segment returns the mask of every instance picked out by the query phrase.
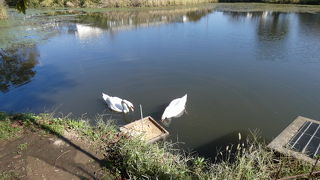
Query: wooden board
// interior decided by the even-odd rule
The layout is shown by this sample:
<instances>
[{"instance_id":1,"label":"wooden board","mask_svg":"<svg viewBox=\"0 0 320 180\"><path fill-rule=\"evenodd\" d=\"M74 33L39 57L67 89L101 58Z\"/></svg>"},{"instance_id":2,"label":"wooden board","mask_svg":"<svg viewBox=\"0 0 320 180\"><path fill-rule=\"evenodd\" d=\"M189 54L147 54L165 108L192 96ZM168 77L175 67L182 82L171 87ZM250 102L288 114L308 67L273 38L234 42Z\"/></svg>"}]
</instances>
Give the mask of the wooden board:
<instances>
[{"instance_id":1,"label":"wooden board","mask_svg":"<svg viewBox=\"0 0 320 180\"><path fill-rule=\"evenodd\" d=\"M150 143L152 143L156 141L164 138L169 135L169 132L166 130L153 119L153 118L149 116L142 119L138 120L137 120L124 126L120 127L120 131L126 133L130 135L130 136L139 137L139 136Z\"/></svg>"}]
</instances>

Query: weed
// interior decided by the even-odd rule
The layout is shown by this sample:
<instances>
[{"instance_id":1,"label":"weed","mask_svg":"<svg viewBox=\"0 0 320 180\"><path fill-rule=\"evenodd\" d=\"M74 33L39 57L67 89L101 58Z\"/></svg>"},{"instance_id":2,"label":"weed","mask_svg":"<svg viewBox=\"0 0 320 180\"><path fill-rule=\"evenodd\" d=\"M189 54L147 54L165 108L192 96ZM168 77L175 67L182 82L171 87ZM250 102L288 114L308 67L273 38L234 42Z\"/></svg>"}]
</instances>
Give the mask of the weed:
<instances>
[{"instance_id":1,"label":"weed","mask_svg":"<svg viewBox=\"0 0 320 180\"><path fill-rule=\"evenodd\" d=\"M12 171L3 171L5 172L0 172L0 180L4 180L13 179L17 178L17 175Z\"/></svg>"},{"instance_id":2,"label":"weed","mask_svg":"<svg viewBox=\"0 0 320 180\"><path fill-rule=\"evenodd\" d=\"M31 127L35 126L38 130L41 129L56 135L63 135L63 132L70 130L75 131L77 135L86 139L90 142L98 147L104 147L106 160L105 167L111 170L115 176L119 176L128 179L229 179L269 179L300 174L306 174L311 176L312 172L318 171L320 167L285 156L280 156L268 149L264 141L260 139L258 134L254 133L248 139L244 139L239 133L239 143L232 146L228 146L220 153L219 162L212 163L201 157L187 155L175 149L173 143L165 142L150 144L144 141L140 138L134 138L118 132L117 128L112 121L104 122L102 116L97 116L97 121L95 126L91 126L88 122L82 119L76 121L66 117L57 118L52 114L44 114L34 115L30 114L8 115L0 113L0 132L1 137L8 137L13 132L11 122L19 120L23 121L25 126ZM20 153L28 148L28 143L18 145L18 149Z\"/></svg>"},{"instance_id":3,"label":"weed","mask_svg":"<svg viewBox=\"0 0 320 180\"><path fill-rule=\"evenodd\" d=\"M3 121L7 119L8 117L9 116L5 113L4 112L0 112L0 121Z\"/></svg>"},{"instance_id":4,"label":"weed","mask_svg":"<svg viewBox=\"0 0 320 180\"><path fill-rule=\"evenodd\" d=\"M131 179L138 179L142 177L148 179L186 179L190 174L187 165L188 158L181 155L172 153L171 145L168 143L164 143L162 147L157 144L149 144L142 140L137 138L129 138L129 139L125 136L120 136L118 142L109 147L108 155L107 159L114 165L114 172L120 172L121 175Z\"/></svg>"},{"instance_id":5,"label":"weed","mask_svg":"<svg viewBox=\"0 0 320 180\"><path fill-rule=\"evenodd\" d=\"M18 132L22 129L19 127L14 127L11 122L11 121L7 119L5 120L1 120L0 123L0 139L9 139L17 136Z\"/></svg>"},{"instance_id":6,"label":"weed","mask_svg":"<svg viewBox=\"0 0 320 180\"><path fill-rule=\"evenodd\" d=\"M26 150L28 147L28 143L25 143L18 145L17 150L18 148L18 152L16 153L21 154L22 154L22 152Z\"/></svg>"},{"instance_id":7,"label":"weed","mask_svg":"<svg viewBox=\"0 0 320 180\"><path fill-rule=\"evenodd\" d=\"M24 144L20 144L18 147L18 150L21 151L23 151L27 149L28 145L28 143L22 143Z\"/></svg>"}]
</instances>

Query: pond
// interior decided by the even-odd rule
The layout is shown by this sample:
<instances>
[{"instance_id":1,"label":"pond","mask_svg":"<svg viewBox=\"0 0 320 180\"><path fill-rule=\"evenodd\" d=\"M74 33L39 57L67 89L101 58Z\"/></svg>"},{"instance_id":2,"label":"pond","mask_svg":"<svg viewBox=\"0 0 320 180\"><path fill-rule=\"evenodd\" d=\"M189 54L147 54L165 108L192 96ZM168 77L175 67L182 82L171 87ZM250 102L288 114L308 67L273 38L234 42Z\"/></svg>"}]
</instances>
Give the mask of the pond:
<instances>
[{"instance_id":1,"label":"pond","mask_svg":"<svg viewBox=\"0 0 320 180\"><path fill-rule=\"evenodd\" d=\"M212 5L197 7L108 11L72 12L62 11L58 13L37 12L21 21L36 22L23 26L11 19L2 26L1 41L29 42L41 38L27 46L18 46L1 52L0 67L0 110L11 112L60 112L66 115L71 112L75 117L93 117L97 114L106 114L105 119L115 119L120 126L140 117L139 104L143 106L143 115L150 115L159 121L162 113L171 100L188 94L187 111L184 115L171 121L165 128L171 133L170 140L183 142L182 147L193 150L208 157L214 156L216 149L222 145L238 140L238 132L246 133L250 130L258 129L267 141L275 137L296 117L300 115L320 120L320 14L307 12L278 12L268 8L250 12L219 9ZM129 100L135 104L136 111L125 116L108 110L101 97L102 92ZM21 36L11 37L13 32Z\"/></svg>"}]
</instances>

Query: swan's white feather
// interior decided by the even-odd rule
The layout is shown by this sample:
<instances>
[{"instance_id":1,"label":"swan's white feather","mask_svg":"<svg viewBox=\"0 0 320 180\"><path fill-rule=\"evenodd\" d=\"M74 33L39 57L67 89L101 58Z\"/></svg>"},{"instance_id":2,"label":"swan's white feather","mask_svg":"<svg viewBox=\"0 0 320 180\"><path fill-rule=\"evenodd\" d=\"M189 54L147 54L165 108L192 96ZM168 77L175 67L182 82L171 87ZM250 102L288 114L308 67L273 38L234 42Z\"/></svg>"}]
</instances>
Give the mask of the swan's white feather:
<instances>
[{"instance_id":1,"label":"swan's white feather","mask_svg":"<svg viewBox=\"0 0 320 180\"><path fill-rule=\"evenodd\" d=\"M112 97L106 94L102 93L102 97L110 109L114 111L119 112L128 113L130 111L128 107L122 103L123 101L133 108L133 104L130 102L126 100L122 99L118 97Z\"/></svg>"},{"instance_id":2,"label":"swan's white feather","mask_svg":"<svg viewBox=\"0 0 320 180\"><path fill-rule=\"evenodd\" d=\"M179 116L184 112L187 99L187 95L186 93L183 97L172 100L168 106L166 108L163 114L161 119L163 120L165 119L169 119L174 117L178 117Z\"/></svg>"}]
</instances>

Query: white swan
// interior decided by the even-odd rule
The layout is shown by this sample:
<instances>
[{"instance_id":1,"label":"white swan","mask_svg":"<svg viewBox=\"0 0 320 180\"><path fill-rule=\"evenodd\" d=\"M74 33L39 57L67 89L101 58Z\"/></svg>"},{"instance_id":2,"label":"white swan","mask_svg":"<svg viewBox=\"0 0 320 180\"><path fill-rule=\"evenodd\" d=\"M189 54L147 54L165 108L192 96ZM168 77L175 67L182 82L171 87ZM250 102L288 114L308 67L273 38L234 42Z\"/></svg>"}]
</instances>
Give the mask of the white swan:
<instances>
[{"instance_id":1,"label":"white swan","mask_svg":"<svg viewBox=\"0 0 320 180\"><path fill-rule=\"evenodd\" d=\"M106 94L102 93L102 97L107 104L110 109L114 111L119 112L127 113L131 111L134 111L134 107L132 103L126 100L116 97L112 97Z\"/></svg>"},{"instance_id":2,"label":"white swan","mask_svg":"<svg viewBox=\"0 0 320 180\"><path fill-rule=\"evenodd\" d=\"M162 116L161 120L169 119L175 117L180 117L184 112L187 99L187 95L186 93L183 97L172 100L168 106L166 108Z\"/></svg>"}]
</instances>

